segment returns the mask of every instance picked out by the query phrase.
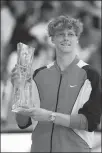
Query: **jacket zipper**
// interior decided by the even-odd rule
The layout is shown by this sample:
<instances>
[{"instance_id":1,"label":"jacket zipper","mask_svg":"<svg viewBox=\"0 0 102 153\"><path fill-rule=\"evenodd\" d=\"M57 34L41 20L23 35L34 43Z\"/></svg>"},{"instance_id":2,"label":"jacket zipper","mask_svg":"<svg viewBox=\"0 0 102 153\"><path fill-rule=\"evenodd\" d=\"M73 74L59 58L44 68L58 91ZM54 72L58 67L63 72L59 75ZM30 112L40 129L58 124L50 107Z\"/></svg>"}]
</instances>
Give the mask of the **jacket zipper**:
<instances>
[{"instance_id":1,"label":"jacket zipper","mask_svg":"<svg viewBox=\"0 0 102 153\"><path fill-rule=\"evenodd\" d=\"M62 78L62 73L60 76L60 80L58 89L57 96L57 100L55 110L56 113L57 111L57 109L59 96L60 87ZM52 152L52 140L54 128L54 124L53 122L51 135L51 139L50 143L51 141L50 146L50 153Z\"/></svg>"}]
</instances>

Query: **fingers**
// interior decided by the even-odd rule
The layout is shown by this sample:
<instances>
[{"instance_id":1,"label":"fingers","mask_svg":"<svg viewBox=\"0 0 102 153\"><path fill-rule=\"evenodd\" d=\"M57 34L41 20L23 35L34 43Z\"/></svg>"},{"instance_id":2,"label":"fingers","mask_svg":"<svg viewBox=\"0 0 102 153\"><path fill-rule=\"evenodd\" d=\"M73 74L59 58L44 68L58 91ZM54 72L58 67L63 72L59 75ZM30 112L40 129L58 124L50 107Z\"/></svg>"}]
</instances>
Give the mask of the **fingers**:
<instances>
[{"instance_id":1,"label":"fingers","mask_svg":"<svg viewBox=\"0 0 102 153\"><path fill-rule=\"evenodd\" d=\"M14 86L14 82L18 82L17 81L19 78L19 74L17 69L17 65L16 64L12 71L11 76L11 82Z\"/></svg>"},{"instance_id":2,"label":"fingers","mask_svg":"<svg viewBox=\"0 0 102 153\"><path fill-rule=\"evenodd\" d=\"M15 77L15 79L19 77L19 74L15 72L16 73L12 73L11 75L11 79L14 79Z\"/></svg>"},{"instance_id":3,"label":"fingers","mask_svg":"<svg viewBox=\"0 0 102 153\"><path fill-rule=\"evenodd\" d=\"M36 109L34 108L30 108L27 110L31 113L35 113Z\"/></svg>"},{"instance_id":4,"label":"fingers","mask_svg":"<svg viewBox=\"0 0 102 153\"><path fill-rule=\"evenodd\" d=\"M34 108L28 108L30 109L26 109L25 112L26 112L30 115L28 116L35 118L36 114L36 109Z\"/></svg>"},{"instance_id":5,"label":"fingers","mask_svg":"<svg viewBox=\"0 0 102 153\"><path fill-rule=\"evenodd\" d=\"M30 107L23 105L21 107L26 109L30 109L28 108Z\"/></svg>"},{"instance_id":6,"label":"fingers","mask_svg":"<svg viewBox=\"0 0 102 153\"><path fill-rule=\"evenodd\" d=\"M35 112L35 108L31 108L24 106L22 107L21 108L20 112L24 112L31 113L31 114Z\"/></svg>"},{"instance_id":7,"label":"fingers","mask_svg":"<svg viewBox=\"0 0 102 153\"><path fill-rule=\"evenodd\" d=\"M14 73L17 69L17 63L13 69L12 68L12 73Z\"/></svg>"},{"instance_id":8,"label":"fingers","mask_svg":"<svg viewBox=\"0 0 102 153\"><path fill-rule=\"evenodd\" d=\"M18 73L17 67L15 66L12 71L11 76L12 76Z\"/></svg>"},{"instance_id":9,"label":"fingers","mask_svg":"<svg viewBox=\"0 0 102 153\"><path fill-rule=\"evenodd\" d=\"M21 108L20 110L15 113L20 114L26 116L32 116L32 112L29 112L29 110L25 108Z\"/></svg>"},{"instance_id":10,"label":"fingers","mask_svg":"<svg viewBox=\"0 0 102 153\"><path fill-rule=\"evenodd\" d=\"M15 83L19 83L19 75L17 74L12 74L11 77L11 82L14 86Z\"/></svg>"},{"instance_id":11,"label":"fingers","mask_svg":"<svg viewBox=\"0 0 102 153\"><path fill-rule=\"evenodd\" d=\"M20 114L26 116L32 117L33 119L36 118L36 109L34 108L29 108L26 106L24 106L20 108L21 109L17 111L14 113Z\"/></svg>"}]
</instances>

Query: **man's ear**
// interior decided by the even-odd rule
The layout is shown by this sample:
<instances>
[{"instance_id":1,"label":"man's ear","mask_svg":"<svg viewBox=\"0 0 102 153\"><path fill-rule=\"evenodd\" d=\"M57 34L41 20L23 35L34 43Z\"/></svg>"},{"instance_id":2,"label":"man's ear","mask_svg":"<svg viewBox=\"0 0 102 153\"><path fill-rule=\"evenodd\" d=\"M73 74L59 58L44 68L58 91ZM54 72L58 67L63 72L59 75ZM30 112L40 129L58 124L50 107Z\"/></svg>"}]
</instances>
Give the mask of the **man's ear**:
<instances>
[{"instance_id":1,"label":"man's ear","mask_svg":"<svg viewBox=\"0 0 102 153\"><path fill-rule=\"evenodd\" d=\"M79 42L78 36L76 39L77 43Z\"/></svg>"},{"instance_id":2,"label":"man's ear","mask_svg":"<svg viewBox=\"0 0 102 153\"><path fill-rule=\"evenodd\" d=\"M55 38L51 37L51 41L54 45L54 39Z\"/></svg>"}]
</instances>

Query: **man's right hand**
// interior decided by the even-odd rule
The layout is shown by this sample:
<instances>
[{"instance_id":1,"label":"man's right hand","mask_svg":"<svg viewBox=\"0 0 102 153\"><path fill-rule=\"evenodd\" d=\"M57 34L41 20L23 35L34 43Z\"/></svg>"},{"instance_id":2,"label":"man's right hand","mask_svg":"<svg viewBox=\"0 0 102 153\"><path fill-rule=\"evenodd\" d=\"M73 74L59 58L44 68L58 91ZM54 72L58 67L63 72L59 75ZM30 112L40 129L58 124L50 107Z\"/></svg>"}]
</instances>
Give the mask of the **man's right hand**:
<instances>
[{"instance_id":1,"label":"man's right hand","mask_svg":"<svg viewBox=\"0 0 102 153\"><path fill-rule=\"evenodd\" d=\"M18 69L17 71L17 66L16 64L11 73L11 82L14 87L14 84L19 84L20 83L20 79Z\"/></svg>"}]
</instances>

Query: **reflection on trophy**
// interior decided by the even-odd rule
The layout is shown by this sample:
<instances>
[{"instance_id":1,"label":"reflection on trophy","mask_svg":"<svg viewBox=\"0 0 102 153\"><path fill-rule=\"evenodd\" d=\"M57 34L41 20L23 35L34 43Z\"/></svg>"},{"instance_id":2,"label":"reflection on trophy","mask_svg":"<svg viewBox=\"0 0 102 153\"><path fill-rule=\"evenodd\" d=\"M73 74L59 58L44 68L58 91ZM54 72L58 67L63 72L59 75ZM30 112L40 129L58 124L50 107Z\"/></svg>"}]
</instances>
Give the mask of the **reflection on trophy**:
<instances>
[{"instance_id":1,"label":"reflection on trophy","mask_svg":"<svg viewBox=\"0 0 102 153\"><path fill-rule=\"evenodd\" d=\"M32 68L34 53L34 48L31 47L22 43L18 43L17 46L18 59L17 62L17 70L19 73L20 82L16 82L14 85L14 95L13 100L12 111L16 111L23 107L29 107L27 108L34 107L33 105L32 96L32 80L33 82L32 77L33 73Z\"/></svg>"}]
</instances>

